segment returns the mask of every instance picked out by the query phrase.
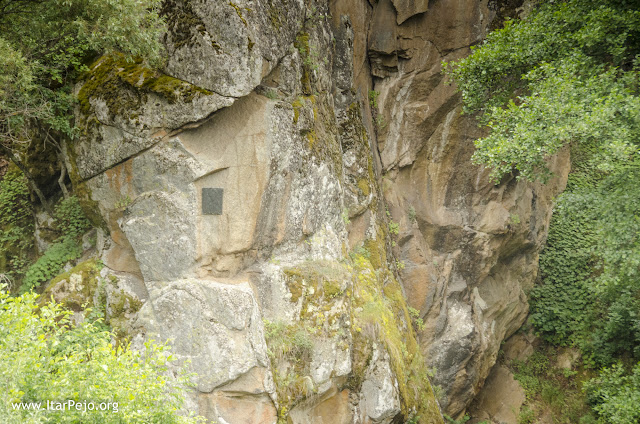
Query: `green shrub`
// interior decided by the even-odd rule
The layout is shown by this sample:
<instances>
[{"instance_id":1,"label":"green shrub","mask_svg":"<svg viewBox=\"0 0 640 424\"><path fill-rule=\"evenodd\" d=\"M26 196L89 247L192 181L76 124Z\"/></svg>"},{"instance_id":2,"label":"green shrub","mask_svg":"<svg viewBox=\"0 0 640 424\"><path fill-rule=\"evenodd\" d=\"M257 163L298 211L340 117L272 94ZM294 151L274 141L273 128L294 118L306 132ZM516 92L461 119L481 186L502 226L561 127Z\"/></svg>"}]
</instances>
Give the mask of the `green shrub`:
<instances>
[{"instance_id":1,"label":"green shrub","mask_svg":"<svg viewBox=\"0 0 640 424\"><path fill-rule=\"evenodd\" d=\"M599 415L599 423L614 424L627 424L640 422L640 363L636 364L631 372L627 373L622 365L618 363L609 368L603 369L597 378L592 379L583 386L594 409Z\"/></svg>"},{"instance_id":2,"label":"green shrub","mask_svg":"<svg viewBox=\"0 0 640 424\"><path fill-rule=\"evenodd\" d=\"M33 264L27 269L20 289L20 293L24 293L34 288L56 276L62 271L65 264L80 257L82 253L82 249L79 243L71 237L67 237L50 246L44 254Z\"/></svg>"},{"instance_id":3,"label":"green shrub","mask_svg":"<svg viewBox=\"0 0 640 424\"><path fill-rule=\"evenodd\" d=\"M91 226L90 222L85 215L76 196L70 196L69 198L61 200L55 207L55 217L58 227L64 236L76 237L85 233Z\"/></svg>"},{"instance_id":4,"label":"green shrub","mask_svg":"<svg viewBox=\"0 0 640 424\"><path fill-rule=\"evenodd\" d=\"M11 281L17 281L22 277L28 265L34 246L33 232L34 228L33 213L27 183L21 172L11 167L0 182L0 274L5 274Z\"/></svg>"},{"instance_id":5,"label":"green shrub","mask_svg":"<svg viewBox=\"0 0 640 424\"><path fill-rule=\"evenodd\" d=\"M189 376L182 373L176 380L166 377L168 365L173 359L168 353L166 345L147 344L143 353L120 347L116 348L111 344L112 334L101 330L88 320L76 326L70 323L71 313L53 302L38 308L37 295L30 293L11 298L2 288L0 295L0 385L3 389L0 395L0 421L10 424L33 423L192 423L198 420L177 415L183 403L182 392ZM46 409L46 402L69 402L118 403L108 411L85 411L72 408L64 411ZM42 402L42 410L20 410L12 406L19 402Z\"/></svg>"},{"instance_id":6,"label":"green shrub","mask_svg":"<svg viewBox=\"0 0 640 424\"><path fill-rule=\"evenodd\" d=\"M518 416L518 424L531 424L535 422L535 411L534 411L527 406L525 404L520 412Z\"/></svg>"},{"instance_id":7,"label":"green shrub","mask_svg":"<svg viewBox=\"0 0 640 424\"><path fill-rule=\"evenodd\" d=\"M82 253L80 238L91 226L80 205L77 197L73 196L60 201L55 207L55 216L56 224L62 235L45 252L37 261L29 266L26 271L20 287L20 293L24 293L41 285L62 272L64 265L80 257Z\"/></svg>"},{"instance_id":8,"label":"green shrub","mask_svg":"<svg viewBox=\"0 0 640 424\"><path fill-rule=\"evenodd\" d=\"M566 145L591 144L597 147L591 160L594 168L609 170L612 165L632 158L638 152L638 133L640 126L640 98L637 91L638 57L640 50L640 12L633 3L615 0L568 0L560 2L541 2L525 19L507 21L503 29L490 33L484 43L474 47L471 56L444 66L455 81L464 101L464 110L468 113L479 112L483 123L491 130L486 137L476 140L474 160L490 167L495 181L515 170L518 178L546 180L549 176L547 159Z\"/></svg>"},{"instance_id":9,"label":"green shrub","mask_svg":"<svg viewBox=\"0 0 640 424\"><path fill-rule=\"evenodd\" d=\"M640 164L633 162L595 179L586 172L578 171L570 177L570 189L559 197L549 231L547 246L540 256L540 270L543 284L531 290L531 321L546 339L555 344L579 346L589 366L609 365L621 355L628 354L640 359L640 277L638 269L640 262L640 222L637 218L637 206L640 202L640 189L637 183L640 179Z\"/></svg>"},{"instance_id":10,"label":"green shrub","mask_svg":"<svg viewBox=\"0 0 640 424\"><path fill-rule=\"evenodd\" d=\"M313 348L313 342L309 333L302 325L288 325L281 321L271 322L265 319L264 323L265 329L265 339L267 343L269 356L273 359L280 359L282 358L296 362L310 360L310 356Z\"/></svg>"}]
</instances>

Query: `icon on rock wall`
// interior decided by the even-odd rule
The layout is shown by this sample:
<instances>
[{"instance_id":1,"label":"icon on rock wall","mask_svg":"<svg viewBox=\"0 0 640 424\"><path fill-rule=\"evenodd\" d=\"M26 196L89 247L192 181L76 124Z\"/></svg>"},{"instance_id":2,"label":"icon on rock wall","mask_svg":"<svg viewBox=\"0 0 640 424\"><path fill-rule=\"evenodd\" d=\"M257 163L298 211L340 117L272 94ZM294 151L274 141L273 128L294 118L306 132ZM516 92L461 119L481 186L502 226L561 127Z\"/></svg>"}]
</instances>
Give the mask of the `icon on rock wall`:
<instances>
[{"instance_id":1,"label":"icon on rock wall","mask_svg":"<svg viewBox=\"0 0 640 424\"><path fill-rule=\"evenodd\" d=\"M202 215L222 215L223 195L223 188L202 188Z\"/></svg>"}]
</instances>

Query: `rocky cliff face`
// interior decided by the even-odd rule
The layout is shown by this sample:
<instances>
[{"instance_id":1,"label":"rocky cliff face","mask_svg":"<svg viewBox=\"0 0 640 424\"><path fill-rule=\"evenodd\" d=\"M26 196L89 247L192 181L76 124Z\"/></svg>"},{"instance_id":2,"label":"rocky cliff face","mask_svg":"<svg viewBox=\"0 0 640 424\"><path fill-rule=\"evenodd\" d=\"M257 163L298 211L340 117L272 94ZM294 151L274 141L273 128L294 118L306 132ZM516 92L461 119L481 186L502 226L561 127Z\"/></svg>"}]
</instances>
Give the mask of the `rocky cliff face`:
<instances>
[{"instance_id":1,"label":"rocky cliff face","mask_svg":"<svg viewBox=\"0 0 640 424\"><path fill-rule=\"evenodd\" d=\"M501 342L522 326L528 312L526 293L532 286L537 274L538 253L546 238L553 197L564 188L569 168L568 154L561 154L549 164L557 177L546 186L519 182L513 177L504 179L497 186L491 183L486 169L472 165L473 140L483 135L472 116L461 116L460 99L442 73L441 61L451 61L469 54L471 45L481 42L501 5L484 1L431 1L428 12L405 17L412 12L389 0L381 0L374 6L369 38L369 51L377 96L377 134L382 166L384 196L393 220L399 223L399 240L393 254L406 263L400 273L410 306L419 310L426 327L419 336L428 364L437 370L434 382L445 390L440 406L451 415L459 414L478 391L495 361Z\"/></svg>"},{"instance_id":2,"label":"rocky cliff face","mask_svg":"<svg viewBox=\"0 0 640 424\"><path fill-rule=\"evenodd\" d=\"M173 351L197 374L187 409L221 423L340 423L443 422L426 373L435 367L434 381L443 389L439 405L450 415L460 414L478 391L494 362L501 341L519 327L527 314L526 290L536 277L538 251L545 237L553 194L563 187L567 157L555 159L559 177L547 187L524 184L512 179L494 187L484 170L469 163L474 138L480 135L472 118L460 116L459 99L440 73L440 61L460 57L482 38L494 14L485 2L448 0L429 2L415 0L344 1L262 0L223 1L166 0L162 9L170 28L165 40L170 58L162 73L114 56L100 58L76 90L81 101L76 114L84 136L68 148L68 166L85 205L106 236L99 242L102 260L121 287L144 304L131 317L130 331L138 342L150 337L172 340ZM414 331L409 306L414 307L425 324Z\"/></svg>"}]
</instances>

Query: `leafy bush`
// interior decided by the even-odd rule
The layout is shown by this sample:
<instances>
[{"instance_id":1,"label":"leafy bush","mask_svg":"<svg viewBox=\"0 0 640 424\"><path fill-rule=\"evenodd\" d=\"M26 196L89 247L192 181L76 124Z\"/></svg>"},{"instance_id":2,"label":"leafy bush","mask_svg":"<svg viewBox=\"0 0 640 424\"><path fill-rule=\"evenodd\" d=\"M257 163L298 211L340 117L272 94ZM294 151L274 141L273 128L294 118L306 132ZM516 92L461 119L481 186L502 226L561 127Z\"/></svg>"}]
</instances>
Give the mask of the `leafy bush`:
<instances>
[{"instance_id":1,"label":"leafy bush","mask_svg":"<svg viewBox=\"0 0 640 424\"><path fill-rule=\"evenodd\" d=\"M481 111L483 121L491 130L488 136L476 141L477 150L473 159L490 167L496 181L516 168L519 176L528 179L546 179L549 175L545 160L567 144L592 144L597 147L592 158L594 166L607 171L615 163L627 159L638 150L638 133L640 126L640 99L637 95L638 64L637 56L640 51L640 11L631 3L614 0L570 0L562 2L544 2L523 21L508 21L503 29L490 33L485 43L475 48L471 56L447 66L449 75L455 80L464 100L466 113Z\"/></svg>"},{"instance_id":2,"label":"leafy bush","mask_svg":"<svg viewBox=\"0 0 640 424\"><path fill-rule=\"evenodd\" d=\"M167 377L168 364L174 359L168 354L167 346L148 343L143 353L111 345L112 334L101 330L91 322L86 321L76 326L72 325L70 319L72 314L53 302L38 308L36 294L30 293L13 298L2 289L0 293L0 384L3 388L0 403L0 421L11 424L16 423L192 423L197 420L177 415L183 403L181 392L189 376L183 374L175 380ZM69 402L118 403L109 411L86 411L72 408L64 411L46 409L46 402ZM42 410L28 410L13 408L17 402L42 402Z\"/></svg>"},{"instance_id":3,"label":"leafy bush","mask_svg":"<svg viewBox=\"0 0 640 424\"><path fill-rule=\"evenodd\" d=\"M33 264L27 269L19 292L24 293L34 288L56 276L62 271L65 264L80 257L82 253L82 249L79 243L72 237L66 237L54 244Z\"/></svg>"},{"instance_id":4,"label":"leafy bush","mask_svg":"<svg viewBox=\"0 0 640 424\"><path fill-rule=\"evenodd\" d=\"M640 422L640 362L635 366L631 373L626 373L624 367L619 363L609 368L604 368L598 377L591 380L584 387L587 393L588 398L593 405L593 409L600 415L599 423L616 424L624 424Z\"/></svg>"},{"instance_id":5,"label":"leafy bush","mask_svg":"<svg viewBox=\"0 0 640 424\"><path fill-rule=\"evenodd\" d=\"M6 274L8 278L15 281L22 276L28 263L30 254L33 248L33 214L29 196L29 192L26 181L21 173L16 168L11 168L0 182L0 273Z\"/></svg>"},{"instance_id":6,"label":"leafy bush","mask_svg":"<svg viewBox=\"0 0 640 424\"><path fill-rule=\"evenodd\" d=\"M55 218L59 228L64 236L76 237L81 235L89 229L91 225L84 213L76 196L70 196L69 198L61 200L55 207Z\"/></svg>"},{"instance_id":7,"label":"leafy bush","mask_svg":"<svg viewBox=\"0 0 640 424\"><path fill-rule=\"evenodd\" d=\"M28 267L25 274L20 287L20 294L35 288L59 274L67 263L79 258L82 253L82 247L79 239L91 226L80 205L77 197L73 196L60 201L55 208L55 218L57 226L62 235L45 252L37 261Z\"/></svg>"},{"instance_id":8,"label":"leafy bush","mask_svg":"<svg viewBox=\"0 0 640 424\"><path fill-rule=\"evenodd\" d=\"M539 260L543 285L534 288L531 293L531 320L547 340L556 344L573 344L579 346L588 363L595 366L610 365L618 356L626 353L640 359L640 281L638 267L640 263L640 223L637 219L636 205L640 203L640 189L636 182L640 177L640 164L633 162L588 185L573 184L571 190L560 196L550 227L548 243Z\"/></svg>"},{"instance_id":9,"label":"leafy bush","mask_svg":"<svg viewBox=\"0 0 640 424\"><path fill-rule=\"evenodd\" d=\"M566 345L572 343L571 335L580 331L584 326L592 321L589 313L595 301L587 283L596 260L592 253L595 242L596 223L594 206L585 190L572 193L565 193L559 197L551 222L546 246L540 257L540 270L543 284L533 288L530 294L531 304L531 322L542 334L546 340L555 344Z\"/></svg>"}]
</instances>

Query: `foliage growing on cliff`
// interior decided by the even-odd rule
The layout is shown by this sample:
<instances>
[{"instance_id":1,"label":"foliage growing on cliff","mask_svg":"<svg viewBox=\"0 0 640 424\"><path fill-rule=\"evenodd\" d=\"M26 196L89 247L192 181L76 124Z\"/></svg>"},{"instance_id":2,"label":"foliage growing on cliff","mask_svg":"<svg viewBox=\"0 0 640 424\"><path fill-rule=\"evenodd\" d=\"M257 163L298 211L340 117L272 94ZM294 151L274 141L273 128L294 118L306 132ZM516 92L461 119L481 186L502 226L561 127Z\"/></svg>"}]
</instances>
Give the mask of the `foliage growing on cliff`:
<instances>
[{"instance_id":1,"label":"foliage growing on cliff","mask_svg":"<svg viewBox=\"0 0 640 424\"><path fill-rule=\"evenodd\" d=\"M613 424L624 424L632 422L640 422L640 364L636 365L633 369L631 373L627 373L622 365L619 363L609 368L605 369L600 374L598 378L592 380L586 384L586 390L591 402L595 405L594 409L602 416L608 417L608 423Z\"/></svg>"},{"instance_id":2,"label":"foliage growing on cliff","mask_svg":"<svg viewBox=\"0 0 640 424\"><path fill-rule=\"evenodd\" d=\"M55 207L55 222L61 235L54 242L35 263L30 264L24 273L19 292L24 293L35 288L59 274L66 264L79 258L82 253L80 237L91 227L76 197L72 196L60 201Z\"/></svg>"},{"instance_id":3,"label":"foliage growing on cliff","mask_svg":"<svg viewBox=\"0 0 640 424\"><path fill-rule=\"evenodd\" d=\"M3 388L0 403L0 419L6 423L150 423L194 423L195 419L177 415L183 401L179 391L186 382L186 376L182 375L176 380L167 378L165 374L172 359L165 346L148 343L144 352L114 347L111 343L112 334L101 330L97 324L86 321L76 326L70 321L72 313L53 303L38 307L37 296L31 293L12 298L1 288L0 293L0 384ZM115 402L119 406L108 411L87 411L74 409L46 411L46 402L69 402ZM42 402L42 409L38 411L12 408L12 402Z\"/></svg>"},{"instance_id":4,"label":"foliage growing on cliff","mask_svg":"<svg viewBox=\"0 0 640 424\"><path fill-rule=\"evenodd\" d=\"M640 292L640 261L640 223L637 216L637 206L640 202L640 164L634 163L599 182L579 187L574 186L560 197L550 228L548 245L542 253L540 262L543 284L532 291L532 321L549 341L559 344L573 344L580 347L588 362L593 365L608 365L621 355L629 355L640 360L640 302L637 297ZM571 181L580 177L580 172L571 175Z\"/></svg>"},{"instance_id":5,"label":"foliage growing on cliff","mask_svg":"<svg viewBox=\"0 0 640 424\"><path fill-rule=\"evenodd\" d=\"M518 424L527 424L537 422L535 418L545 414L552 422L560 424L587 424L595 422L594 416L587 402L586 395L582 389L583 381L588 378L585 373L566 368L559 367L556 361L560 350L543 344L524 361L514 359L505 363L513 373L515 378L525 391L526 401L520 411L518 419Z\"/></svg>"},{"instance_id":6,"label":"foliage growing on cliff","mask_svg":"<svg viewBox=\"0 0 640 424\"><path fill-rule=\"evenodd\" d=\"M28 268L25 274L24 279L20 287L20 292L24 293L32 289L36 288L41 284L51 279L57 275L62 271L65 264L80 257L82 251L81 247L77 241L70 237L65 237L60 241L50 246L40 258Z\"/></svg>"},{"instance_id":7,"label":"foliage growing on cliff","mask_svg":"<svg viewBox=\"0 0 640 424\"><path fill-rule=\"evenodd\" d=\"M30 253L33 248L33 222L32 211L27 184L21 173L16 169L11 169L0 182L0 273L13 282L20 278L29 262Z\"/></svg>"},{"instance_id":8,"label":"foliage growing on cliff","mask_svg":"<svg viewBox=\"0 0 640 424\"><path fill-rule=\"evenodd\" d=\"M540 259L542 284L532 290L532 322L550 343L579 346L589 366L609 365L622 357L640 361L640 223L637 206L640 202L640 99L637 91L640 74L640 12L637 1L615 0L568 0L543 2L524 20L507 22L504 28L489 35L485 43L477 47L468 58L446 66L463 97L466 113L476 113L489 131L487 136L476 141L475 162L491 167L491 176L497 183L505 174L514 173L520 178L545 181L551 176L546 161L561 148L571 148L572 169L567 190L558 199L549 233L548 244ZM623 397L608 393L599 397L595 409L600 415L600 422L636 422L637 416L631 401L640 393L638 385L628 384ZM611 370L601 373L601 381L611 381Z\"/></svg>"},{"instance_id":9,"label":"foliage growing on cliff","mask_svg":"<svg viewBox=\"0 0 640 424\"><path fill-rule=\"evenodd\" d=\"M122 52L129 58L140 56L156 64L160 61L161 51L159 39L164 27L157 13L159 0L0 0L0 151L20 167L44 205L48 206L46 200L35 184L20 158L34 137L45 143L51 143L60 151L59 141L61 137L73 137L75 133L71 110L74 103L71 88L79 74L87 69L86 64L92 57L104 52Z\"/></svg>"},{"instance_id":10,"label":"foliage growing on cliff","mask_svg":"<svg viewBox=\"0 0 640 424\"><path fill-rule=\"evenodd\" d=\"M72 196L60 201L55 208L55 217L59 230L64 236L71 237L76 237L80 236L90 229L91 225L84 213L76 196Z\"/></svg>"},{"instance_id":11,"label":"foliage growing on cliff","mask_svg":"<svg viewBox=\"0 0 640 424\"><path fill-rule=\"evenodd\" d=\"M516 168L520 177L532 180L538 178L545 179L549 176L545 160L567 144L592 144L595 148L590 159L594 165L607 172L619 161L629 159L638 154L638 134L640 130L640 99L637 94L639 65L637 56L640 51L640 12L633 2L618 0L572 0L564 2L545 2L524 21L507 21L504 28L490 34L485 43L474 49L472 56L448 66L448 73L455 80L464 100L466 113L481 112L482 122L492 130L488 136L476 141L475 161L489 166L496 181Z\"/></svg>"}]
</instances>

